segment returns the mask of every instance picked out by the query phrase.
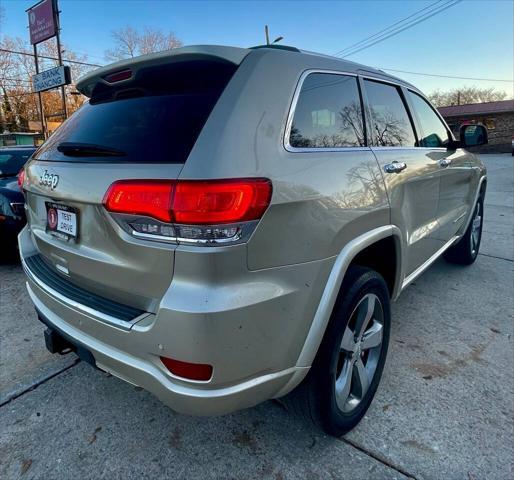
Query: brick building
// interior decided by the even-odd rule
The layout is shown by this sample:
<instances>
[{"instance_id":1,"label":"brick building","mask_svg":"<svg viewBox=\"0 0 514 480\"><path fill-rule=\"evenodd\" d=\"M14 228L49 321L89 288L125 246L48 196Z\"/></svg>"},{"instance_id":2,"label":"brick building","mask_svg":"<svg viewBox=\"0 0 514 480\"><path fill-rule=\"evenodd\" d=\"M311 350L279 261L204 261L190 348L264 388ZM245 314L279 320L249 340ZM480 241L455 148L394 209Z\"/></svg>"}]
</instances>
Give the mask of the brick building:
<instances>
[{"instance_id":1,"label":"brick building","mask_svg":"<svg viewBox=\"0 0 514 480\"><path fill-rule=\"evenodd\" d=\"M489 143L479 148L481 152L506 152L510 153L512 150L512 140L514 133L514 100L499 101L461 105L456 105L441 107L438 110L445 119L456 137L459 138L459 127L464 124L482 123L487 127Z\"/></svg>"}]
</instances>

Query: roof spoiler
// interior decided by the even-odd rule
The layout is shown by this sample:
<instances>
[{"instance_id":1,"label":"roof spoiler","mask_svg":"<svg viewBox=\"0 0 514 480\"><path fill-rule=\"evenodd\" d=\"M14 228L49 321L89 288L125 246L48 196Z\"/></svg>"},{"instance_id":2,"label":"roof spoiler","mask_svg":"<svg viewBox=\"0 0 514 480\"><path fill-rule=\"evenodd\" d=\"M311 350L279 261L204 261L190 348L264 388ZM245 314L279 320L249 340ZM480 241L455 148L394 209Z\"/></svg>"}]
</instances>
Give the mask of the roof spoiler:
<instances>
[{"instance_id":1,"label":"roof spoiler","mask_svg":"<svg viewBox=\"0 0 514 480\"><path fill-rule=\"evenodd\" d=\"M249 49L222 46L201 45L195 46L182 47L161 52L144 55L119 61L97 69L85 75L79 79L76 86L78 91L88 97L90 97L96 85L100 82L108 85L115 82L120 84L124 81L129 80L134 77L139 69L166 64L183 62L195 60L208 60L239 65L246 56L250 53ZM131 72L126 76L124 72Z\"/></svg>"}]
</instances>

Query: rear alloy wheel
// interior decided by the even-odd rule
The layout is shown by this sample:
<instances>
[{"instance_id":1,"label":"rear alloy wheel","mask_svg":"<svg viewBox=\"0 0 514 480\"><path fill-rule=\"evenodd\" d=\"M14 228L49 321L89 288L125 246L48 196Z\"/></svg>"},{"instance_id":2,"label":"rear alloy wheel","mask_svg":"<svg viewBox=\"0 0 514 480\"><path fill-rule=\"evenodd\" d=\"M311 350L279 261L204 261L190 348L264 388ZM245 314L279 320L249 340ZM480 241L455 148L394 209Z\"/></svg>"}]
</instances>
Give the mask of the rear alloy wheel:
<instances>
[{"instance_id":1,"label":"rear alloy wheel","mask_svg":"<svg viewBox=\"0 0 514 480\"><path fill-rule=\"evenodd\" d=\"M360 404L365 397L376 371L380 354L383 338L383 307L377 295L371 293L364 296L355 309L345 330L342 339L335 382L335 394L337 405L342 412L351 412Z\"/></svg>"},{"instance_id":2,"label":"rear alloy wheel","mask_svg":"<svg viewBox=\"0 0 514 480\"><path fill-rule=\"evenodd\" d=\"M390 305L388 288L382 276L371 269L359 266L351 266L348 271L341 287L340 294L313 364L305 380L292 392L281 401L288 409L320 427L330 435L341 436L356 426L365 414L376 392L384 366L388 348L390 324Z\"/></svg>"},{"instance_id":3,"label":"rear alloy wheel","mask_svg":"<svg viewBox=\"0 0 514 480\"><path fill-rule=\"evenodd\" d=\"M459 241L445 252L444 257L448 262L464 265L470 265L475 261L478 255L482 236L483 218L483 198L479 197L474 209L471 221L465 233Z\"/></svg>"}]
</instances>

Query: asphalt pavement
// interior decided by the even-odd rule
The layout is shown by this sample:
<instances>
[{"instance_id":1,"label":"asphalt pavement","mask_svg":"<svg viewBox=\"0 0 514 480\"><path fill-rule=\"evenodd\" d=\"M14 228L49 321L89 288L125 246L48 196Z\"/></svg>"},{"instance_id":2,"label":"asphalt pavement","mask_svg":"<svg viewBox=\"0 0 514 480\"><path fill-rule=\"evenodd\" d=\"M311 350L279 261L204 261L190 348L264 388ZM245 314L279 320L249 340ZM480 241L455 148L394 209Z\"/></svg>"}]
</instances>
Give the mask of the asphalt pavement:
<instances>
[{"instance_id":1,"label":"asphalt pavement","mask_svg":"<svg viewBox=\"0 0 514 480\"><path fill-rule=\"evenodd\" d=\"M455 266L440 260L404 292L393 306L393 321L390 350L379 392L362 423L351 433L340 439L328 437L290 416L278 403L270 401L256 407L222 417L198 418L176 414L148 393L78 361L74 355L50 355L44 348L43 329L25 292L23 273L17 263L0 264L0 479L136 478L233 479L259 478L280 479L429 479L500 480L513 478L514 452L514 327L514 159L509 155L482 155L488 170L484 233L479 259L470 267Z\"/></svg>"}]
</instances>

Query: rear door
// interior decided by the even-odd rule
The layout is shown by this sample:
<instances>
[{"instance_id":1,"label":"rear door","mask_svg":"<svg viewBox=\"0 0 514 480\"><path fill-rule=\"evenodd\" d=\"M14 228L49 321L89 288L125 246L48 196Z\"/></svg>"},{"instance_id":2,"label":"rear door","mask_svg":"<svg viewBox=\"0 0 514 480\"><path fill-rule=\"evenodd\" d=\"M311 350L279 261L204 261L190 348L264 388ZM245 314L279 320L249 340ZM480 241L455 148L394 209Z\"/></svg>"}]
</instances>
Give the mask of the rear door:
<instances>
[{"instance_id":1,"label":"rear door","mask_svg":"<svg viewBox=\"0 0 514 480\"><path fill-rule=\"evenodd\" d=\"M417 147L418 143L412 118L407 108L403 89L397 85L373 79L363 79L369 121L370 139L373 151L382 169L391 208L391 223L400 227L405 236L405 261L407 275L411 273L438 250L439 245L433 236L438 227L437 218L437 210L439 194L440 169L438 156Z\"/></svg>"},{"instance_id":2,"label":"rear door","mask_svg":"<svg viewBox=\"0 0 514 480\"><path fill-rule=\"evenodd\" d=\"M421 148L438 161L440 174L440 191L437 212L437 219L439 227L434 237L442 246L456 234L468 216L473 191L472 172L470 158L470 154L463 149L448 149L451 135L445 124L430 104L418 93L408 90L408 98L419 128L420 135L419 142Z\"/></svg>"},{"instance_id":3,"label":"rear door","mask_svg":"<svg viewBox=\"0 0 514 480\"><path fill-rule=\"evenodd\" d=\"M155 311L160 299L170 284L173 274L175 245L161 236L154 239L155 229L160 227L159 223L147 217L137 218L128 217L126 222L108 213L103 206L104 196L113 182L128 179L176 179L214 106L237 67L226 62L207 61L202 59L140 68L127 80L126 73L121 81L114 75L112 84L101 79L93 89L90 101L68 119L39 150L34 158L27 166L24 186L31 234L36 247L47 263L73 283L101 296L147 311Z\"/></svg>"}]
</instances>

